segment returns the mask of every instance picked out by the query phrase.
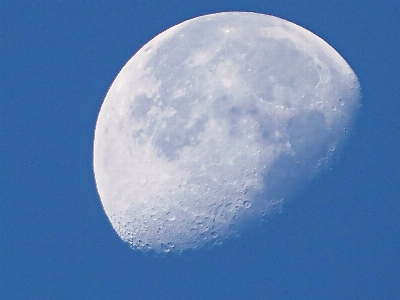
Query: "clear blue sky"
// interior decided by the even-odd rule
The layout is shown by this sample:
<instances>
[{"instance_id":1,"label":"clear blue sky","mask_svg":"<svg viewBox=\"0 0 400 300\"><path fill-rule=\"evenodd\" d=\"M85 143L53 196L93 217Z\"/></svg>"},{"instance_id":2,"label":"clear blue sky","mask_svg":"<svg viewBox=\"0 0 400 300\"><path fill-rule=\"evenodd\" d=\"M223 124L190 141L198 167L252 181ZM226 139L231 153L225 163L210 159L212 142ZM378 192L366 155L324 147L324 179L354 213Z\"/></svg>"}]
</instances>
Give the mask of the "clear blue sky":
<instances>
[{"instance_id":1,"label":"clear blue sky","mask_svg":"<svg viewBox=\"0 0 400 300\"><path fill-rule=\"evenodd\" d=\"M219 1L21 1L1 0L0 5L0 212L1 216L0 299L300 299L400 299L400 41L400 1L255 1L251 0ZM234 10L251 11L278 16L303 26L324 39L344 57L359 77L363 95L361 108L353 133L333 170L319 176L265 226L212 250L189 251L182 254L162 257L147 256L132 250L120 240L107 219L96 191L92 167L92 147L95 123L102 101L115 76L130 57L155 35L184 20L208 13Z\"/></svg>"}]
</instances>

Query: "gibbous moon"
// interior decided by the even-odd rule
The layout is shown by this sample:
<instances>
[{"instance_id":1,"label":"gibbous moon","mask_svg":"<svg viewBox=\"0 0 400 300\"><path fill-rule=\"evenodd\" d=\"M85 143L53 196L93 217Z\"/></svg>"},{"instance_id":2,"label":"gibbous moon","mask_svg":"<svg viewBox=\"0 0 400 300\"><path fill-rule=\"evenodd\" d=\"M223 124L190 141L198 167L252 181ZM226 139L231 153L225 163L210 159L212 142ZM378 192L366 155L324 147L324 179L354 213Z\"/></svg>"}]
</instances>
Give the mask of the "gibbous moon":
<instances>
[{"instance_id":1,"label":"gibbous moon","mask_svg":"<svg viewBox=\"0 0 400 300\"><path fill-rule=\"evenodd\" d=\"M112 84L101 107L96 126L94 144L94 170L97 187L105 212L118 235L134 249L159 252L177 251L222 243L227 237L235 236L273 211L328 163L335 150L346 135L348 125L359 105L360 91L357 77L345 60L325 41L300 26L273 16L243 12L228 12L203 16L186 21L161 33L140 49L124 66Z\"/></svg>"}]
</instances>

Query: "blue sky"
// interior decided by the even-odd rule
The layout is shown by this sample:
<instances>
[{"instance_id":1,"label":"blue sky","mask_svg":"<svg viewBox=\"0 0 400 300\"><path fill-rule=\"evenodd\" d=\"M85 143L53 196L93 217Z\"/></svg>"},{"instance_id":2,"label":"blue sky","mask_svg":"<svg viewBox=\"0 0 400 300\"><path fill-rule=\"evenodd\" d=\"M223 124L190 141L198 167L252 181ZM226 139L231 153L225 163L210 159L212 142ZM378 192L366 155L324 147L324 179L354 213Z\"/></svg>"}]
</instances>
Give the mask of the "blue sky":
<instances>
[{"instance_id":1,"label":"blue sky","mask_svg":"<svg viewBox=\"0 0 400 300\"><path fill-rule=\"evenodd\" d=\"M400 83L400 2L396 1L305 1L171 1L0 1L0 231L0 298L7 299L400 299ZM323 38L345 58L359 78L363 95L362 104L353 133L341 154L339 161L312 182L264 226L211 250L188 251L181 254L156 257L131 250L115 233L103 211L95 186L92 165L92 147L95 123L102 101L115 76L130 57L154 36L172 26L193 17L221 11L250 11L274 15L298 24Z\"/></svg>"}]
</instances>

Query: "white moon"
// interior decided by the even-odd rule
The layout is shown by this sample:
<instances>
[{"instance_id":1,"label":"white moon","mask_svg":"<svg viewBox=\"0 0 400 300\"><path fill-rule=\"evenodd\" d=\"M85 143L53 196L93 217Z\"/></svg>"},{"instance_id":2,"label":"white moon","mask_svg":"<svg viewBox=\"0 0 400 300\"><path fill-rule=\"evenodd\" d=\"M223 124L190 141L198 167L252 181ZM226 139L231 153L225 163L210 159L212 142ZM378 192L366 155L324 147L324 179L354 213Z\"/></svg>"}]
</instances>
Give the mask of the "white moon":
<instances>
[{"instance_id":1,"label":"white moon","mask_svg":"<svg viewBox=\"0 0 400 300\"><path fill-rule=\"evenodd\" d=\"M158 35L136 53L121 70L109 90L99 113L95 132L94 149L94 171L98 190L105 212L119 236L133 248L160 252L177 251L220 243L229 236L235 235L252 222L260 220L297 188L311 178L328 161L336 147L346 135L346 128L359 104L359 85L357 77L343 58L323 40L300 26L272 16L253 13L230 12L203 16L183 22Z\"/></svg>"}]
</instances>

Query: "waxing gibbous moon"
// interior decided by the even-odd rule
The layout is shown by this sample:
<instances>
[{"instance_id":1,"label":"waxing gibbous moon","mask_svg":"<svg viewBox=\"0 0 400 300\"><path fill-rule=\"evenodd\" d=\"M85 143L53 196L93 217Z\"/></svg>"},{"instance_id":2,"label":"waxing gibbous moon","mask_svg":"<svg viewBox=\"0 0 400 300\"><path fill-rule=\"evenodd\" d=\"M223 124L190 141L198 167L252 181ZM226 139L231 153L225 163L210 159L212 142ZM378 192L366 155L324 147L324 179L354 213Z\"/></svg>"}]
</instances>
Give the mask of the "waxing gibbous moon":
<instances>
[{"instance_id":1,"label":"waxing gibbous moon","mask_svg":"<svg viewBox=\"0 0 400 300\"><path fill-rule=\"evenodd\" d=\"M227 237L235 236L270 213L329 162L333 153L343 139L359 104L360 91L357 77L345 60L325 41L303 28L288 21L268 15L243 12L228 12L203 16L186 21L161 33L140 49L124 66L110 87L100 111L95 129L94 152L94 170L97 187L105 212L118 235L134 249L162 252L177 251L222 243Z\"/></svg>"}]
</instances>

